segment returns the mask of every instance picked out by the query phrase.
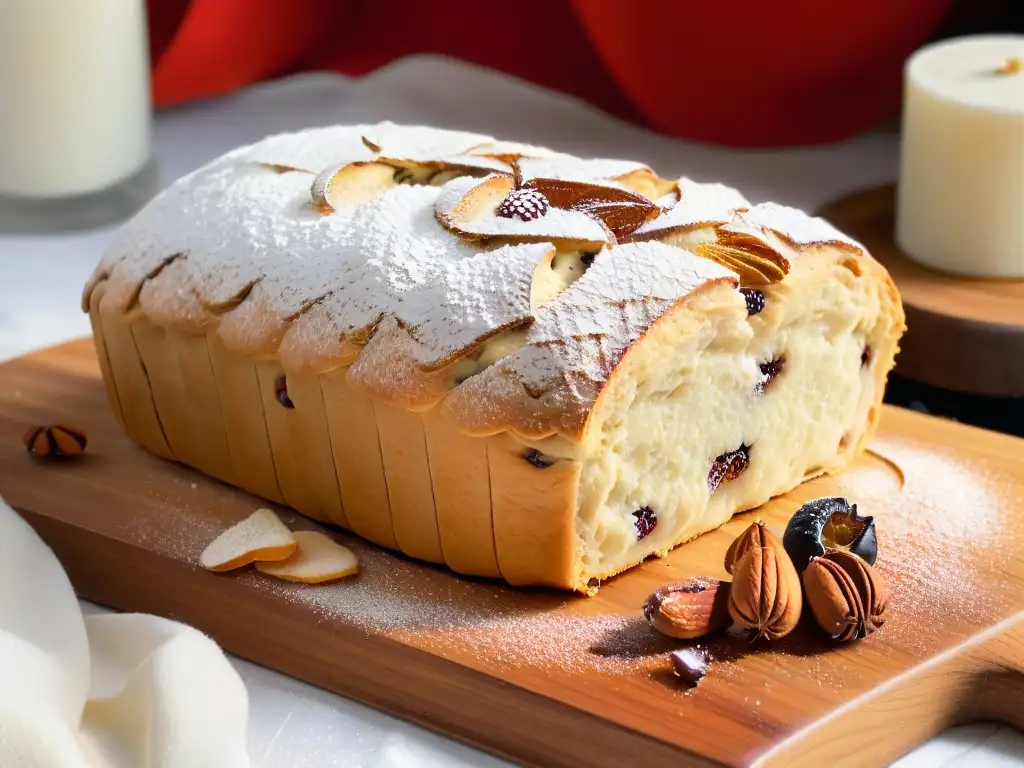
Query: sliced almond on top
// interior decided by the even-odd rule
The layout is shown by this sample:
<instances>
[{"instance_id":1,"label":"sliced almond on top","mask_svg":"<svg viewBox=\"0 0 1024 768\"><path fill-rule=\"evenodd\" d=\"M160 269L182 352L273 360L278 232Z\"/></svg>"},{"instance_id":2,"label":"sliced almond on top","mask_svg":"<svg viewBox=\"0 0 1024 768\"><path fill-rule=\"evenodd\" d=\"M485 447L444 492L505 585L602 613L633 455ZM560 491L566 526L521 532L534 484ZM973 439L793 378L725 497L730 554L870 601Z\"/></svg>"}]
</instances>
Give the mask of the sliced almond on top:
<instances>
[{"instance_id":1,"label":"sliced almond on top","mask_svg":"<svg viewBox=\"0 0 1024 768\"><path fill-rule=\"evenodd\" d=\"M373 152L378 154L377 161L401 168L411 168L424 167L436 170L452 170L475 171L479 174L490 172L511 173L510 165L499 158L476 153L476 149L492 142L490 137L480 134L436 129L419 126L404 126L384 122L362 137L363 144Z\"/></svg>"},{"instance_id":2,"label":"sliced almond on top","mask_svg":"<svg viewBox=\"0 0 1024 768\"><path fill-rule=\"evenodd\" d=\"M655 201L668 195L677 195L676 181L661 178L650 169L645 167L617 177L618 182L650 200ZM678 196L673 197L677 200Z\"/></svg>"},{"instance_id":3,"label":"sliced almond on top","mask_svg":"<svg viewBox=\"0 0 1024 768\"><path fill-rule=\"evenodd\" d=\"M721 184L713 183L699 183L682 177L677 183L676 192L677 198L674 202L667 196L656 201L664 207L660 214L637 229L628 239L637 240L660 239L667 235L727 223L735 219L735 210L748 207L749 203L738 190Z\"/></svg>"},{"instance_id":4,"label":"sliced almond on top","mask_svg":"<svg viewBox=\"0 0 1024 768\"><path fill-rule=\"evenodd\" d=\"M738 273L741 286L768 285L782 281L790 268L789 262L779 253L760 244L748 243L712 242L702 242L693 249L700 256L708 258Z\"/></svg>"},{"instance_id":5,"label":"sliced almond on top","mask_svg":"<svg viewBox=\"0 0 1024 768\"><path fill-rule=\"evenodd\" d=\"M313 531L296 531L294 536L298 543L298 550L293 556L286 560L278 562L256 562L257 569L263 573L294 582L315 584L337 579L357 573L359 569L358 560L353 552L324 534Z\"/></svg>"},{"instance_id":6,"label":"sliced almond on top","mask_svg":"<svg viewBox=\"0 0 1024 768\"><path fill-rule=\"evenodd\" d=\"M736 218L720 228L724 232L763 242L771 247L771 235L777 236L783 243L799 250L822 245L829 245L855 252L863 252L863 245L838 230L825 220L808 214L798 209L773 203L762 203L737 212Z\"/></svg>"},{"instance_id":7,"label":"sliced almond on top","mask_svg":"<svg viewBox=\"0 0 1024 768\"><path fill-rule=\"evenodd\" d=\"M314 179L311 186L311 196L313 205L323 212L328 214L343 205L360 203L371 199L385 189L395 185L395 169L383 163L361 161L327 168L319 173Z\"/></svg>"},{"instance_id":8,"label":"sliced almond on top","mask_svg":"<svg viewBox=\"0 0 1024 768\"><path fill-rule=\"evenodd\" d=\"M247 518L237 523L223 532L207 546L200 556L201 565L208 570L221 572L231 570L257 561L279 561L291 557L296 551L298 544L292 533L280 520L274 512L268 509L259 509Z\"/></svg>"},{"instance_id":9,"label":"sliced almond on top","mask_svg":"<svg viewBox=\"0 0 1024 768\"><path fill-rule=\"evenodd\" d=\"M508 175L493 174L482 179L460 178L449 182L442 187L436 203L435 212L440 223L449 230L467 239L478 240L497 238L511 242L554 242L557 246L582 250L599 250L604 244L616 242L613 233L599 218L581 210L559 208L553 203L544 215L528 221L498 216L497 211L501 203L514 189L514 179Z\"/></svg>"},{"instance_id":10,"label":"sliced almond on top","mask_svg":"<svg viewBox=\"0 0 1024 768\"><path fill-rule=\"evenodd\" d=\"M545 195L552 207L580 211L601 221L617 239L624 238L658 214L660 210L651 200L627 188L590 182L561 179L534 178L523 183L523 188L536 190Z\"/></svg>"}]
</instances>

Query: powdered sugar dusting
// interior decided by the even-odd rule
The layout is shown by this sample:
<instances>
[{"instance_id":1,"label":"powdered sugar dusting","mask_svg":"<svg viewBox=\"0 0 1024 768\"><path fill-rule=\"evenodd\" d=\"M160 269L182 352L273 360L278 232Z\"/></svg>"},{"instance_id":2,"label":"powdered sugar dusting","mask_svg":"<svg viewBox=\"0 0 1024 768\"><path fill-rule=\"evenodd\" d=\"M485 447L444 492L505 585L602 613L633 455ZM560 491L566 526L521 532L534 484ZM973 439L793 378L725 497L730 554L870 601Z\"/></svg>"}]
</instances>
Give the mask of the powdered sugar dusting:
<instances>
[{"instance_id":1,"label":"powdered sugar dusting","mask_svg":"<svg viewBox=\"0 0 1024 768\"><path fill-rule=\"evenodd\" d=\"M649 657L670 645L634 615L586 615L587 598L516 590L491 583L480 585L442 570L420 565L347 538L344 543L355 550L360 561L360 575L311 589L303 585L268 579L256 573L240 576L283 600L303 606L324 619L339 620L373 633L379 633L439 654L469 652L499 667L530 667L578 673L582 668L610 674L636 674L638 668L656 660Z\"/></svg>"},{"instance_id":2,"label":"powdered sugar dusting","mask_svg":"<svg viewBox=\"0 0 1024 768\"><path fill-rule=\"evenodd\" d=\"M893 589L892 619L883 630L889 633L913 631L900 615L912 612L907 603L912 600L914 614L955 616L965 627L990 616L1005 602L1005 596L992 589L991 570L1004 567L1013 555L1012 531L1015 525L1006 518L1015 513L1014 504L984 466L969 462L939 447L902 440L876 441L871 448L900 467L906 481L901 491L893 492L891 480L858 480L861 476L854 473L838 477L842 494L858 504L860 514L874 515L879 538L878 568L889 578ZM915 642L914 637L902 637L908 642Z\"/></svg>"},{"instance_id":3,"label":"powdered sugar dusting","mask_svg":"<svg viewBox=\"0 0 1024 768\"><path fill-rule=\"evenodd\" d=\"M844 234L823 219L811 216L797 209L772 203L762 203L739 212L736 219L723 226L723 230L760 238L766 231L774 233L793 246L799 248L822 244L843 245L859 250L864 250L862 245Z\"/></svg>"},{"instance_id":4,"label":"powdered sugar dusting","mask_svg":"<svg viewBox=\"0 0 1024 768\"><path fill-rule=\"evenodd\" d=\"M373 126L330 126L271 136L255 144L236 149L217 162L241 161L294 169L315 174L325 167L373 159L373 152L361 141L361 134Z\"/></svg>"},{"instance_id":5,"label":"powdered sugar dusting","mask_svg":"<svg viewBox=\"0 0 1024 768\"><path fill-rule=\"evenodd\" d=\"M582 159L567 155L558 155L548 158L523 158L517 162L523 182L536 178L590 182L602 182L612 184L608 181L637 170L642 170L647 167L639 162L614 159ZM618 188L625 188L620 185L614 185Z\"/></svg>"},{"instance_id":6,"label":"powdered sugar dusting","mask_svg":"<svg viewBox=\"0 0 1024 768\"><path fill-rule=\"evenodd\" d=\"M382 156L413 161L431 161L443 156L467 154L470 150L493 141L490 136L468 132L440 129L424 126L414 126L400 125L389 122L383 122L374 126L363 127L360 135L379 148Z\"/></svg>"},{"instance_id":7,"label":"powdered sugar dusting","mask_svg":"<svg viewBox=\"0 0 1024 768\"><path fill-rule=\"evenodd\" d=\"M484 410L491 401L504 398L509 387L524 387L530 392L554 390L565 381L576 381L580 399L588 399L581 387L602 384L628 348L674 303L711 281L722 280L738 285L738 277L726 268L681 249L657 242L629 243L597 254L589 270L554 300L539 309L522 348L464 384L448 398L448 406L457 412L471 401Z\"/></svg>"},{"instance_id":8,"label":"powdered sugar dusting","mask_svg":"<svg viewBox=\"0 0 1024 768\"><path fill-rule=\"evenodd\" d=\"M737 189L716 183L698 183L683 177L677 181L681 198L670 208L654 219L642 225L631 237L638 239L668 230L688 229L703 225L716 225L732 221L736 209L750 206L749 202Z\"/></svg>"}]
</instances>

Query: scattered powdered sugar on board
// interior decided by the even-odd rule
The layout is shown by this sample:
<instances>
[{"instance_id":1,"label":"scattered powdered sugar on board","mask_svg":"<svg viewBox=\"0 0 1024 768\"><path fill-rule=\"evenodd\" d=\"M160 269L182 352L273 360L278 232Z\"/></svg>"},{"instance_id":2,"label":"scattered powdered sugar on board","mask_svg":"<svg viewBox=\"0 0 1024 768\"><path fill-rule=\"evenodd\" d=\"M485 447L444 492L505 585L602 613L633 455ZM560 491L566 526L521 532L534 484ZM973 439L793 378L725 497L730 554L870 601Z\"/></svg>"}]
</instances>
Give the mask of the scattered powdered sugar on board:
<instances>
[{"instance_id":1,"label":"scattered powdered sugar on board","mask_svg":"<svg viewBox=\"0 0 1024 768\"><path fill-rule=\"evenodd\" d=\"M992 571L1004 565L1012 555L1012 538L1006 533L1014 527L1007 517L1014 514L1014 505L1002 490L1006 480L993 477L985 466L957 457L942 447L903 440L878 440L872 447L880 457L895 464L905 477L902 490L894 493L891 479L868 475L868 482L861 482L855 472L837 478L851 501L858 503L859 514L874 515L879 539L879 559L876 565L889 579L893 592L889 621L884 629L889 634L912 632L906 601L914 601L913 614L926 616L953 615L967 632L972 624L990 619L993 610L1008 597L991 578ZM899 640L914 643L914 638L908 637Z\"/></svg>"},{"instance_id":2,"label":"scattered powdered sugar on board","mask_svg":"<svg viewBox=\"0 0 1024 768\"><path fill-rule=\"evenodd\" d=\"M257 574L242 574L262 590L329 620L340 620L371 633L381 633L399 641L444 655L448 652L470 653L501 667L535 667L573 671L589 669L620 675L650 661L646 654L627 651L654 642L662 652L672 649L645 623L634 616L585 615L587 598L566 594L516 590L499 584L467 579L435 567L414 562L347 537L340 537L360 558L360 573L355 577L315 587L268 579Z\"/></svg>"}]
</instances>

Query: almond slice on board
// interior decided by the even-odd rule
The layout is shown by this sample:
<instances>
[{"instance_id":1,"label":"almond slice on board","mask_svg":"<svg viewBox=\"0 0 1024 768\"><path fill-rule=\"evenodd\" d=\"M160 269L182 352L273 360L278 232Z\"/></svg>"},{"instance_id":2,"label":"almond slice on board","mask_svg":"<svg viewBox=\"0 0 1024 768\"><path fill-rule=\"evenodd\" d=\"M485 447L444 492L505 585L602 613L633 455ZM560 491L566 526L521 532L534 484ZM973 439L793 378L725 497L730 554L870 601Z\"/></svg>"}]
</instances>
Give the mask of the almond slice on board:
<instances>
[{"instance_id":1,"label":"almond slice on board","mask_svg":"<svg viewBox=\"0 0 1024 768\"><path fill-rule=\"evenodd\" d=\"M314 584L334 580L357 573L359 568L358 561L353 552L324 534L313 531L296 531L294 536L298 543L298 551L289 559L278 562L256 562L256 568L263 573L290 581Z\"/></svg>"},{"instance_id":2,"label":"almond slice on board","mask_svg":"<svg viewBox=\"0 0 1024 768\"><path fill-rule=\"evenodd\" d=\"M292 556L299 545L294 535L280 520L272 510L259 509L247 518L237 523L223 532L206 547L200 558L201 565L208 570L220 572L235 569L253 562L283 560Z\"/></svg>"}]
</instances>

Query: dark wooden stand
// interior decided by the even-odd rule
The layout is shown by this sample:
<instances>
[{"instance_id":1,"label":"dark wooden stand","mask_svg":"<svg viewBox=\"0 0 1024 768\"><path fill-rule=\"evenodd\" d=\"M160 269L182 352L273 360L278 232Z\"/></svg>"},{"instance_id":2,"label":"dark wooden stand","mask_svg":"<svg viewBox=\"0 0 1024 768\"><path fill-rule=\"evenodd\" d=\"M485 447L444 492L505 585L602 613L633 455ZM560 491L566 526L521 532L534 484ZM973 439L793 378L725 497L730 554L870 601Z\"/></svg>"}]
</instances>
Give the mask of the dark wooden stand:
<instances>
[{"instance_id":1,"label":"dark wooden stand","mask_svg":"<svg viewBox=\"0 0 1024 768\"><path fill-rule=\"evenodd\" d=\"M917 264L900 251L894 240L895 186L889 185L851 195L827 205L818 213L843 231L862 242L891 273L901 292L907 316L908 331L901 345L896 372L909 379L943 389L998 398L1024 398L1024 281L971 279L947 275Z\"/></svg>"}]
</instances>

